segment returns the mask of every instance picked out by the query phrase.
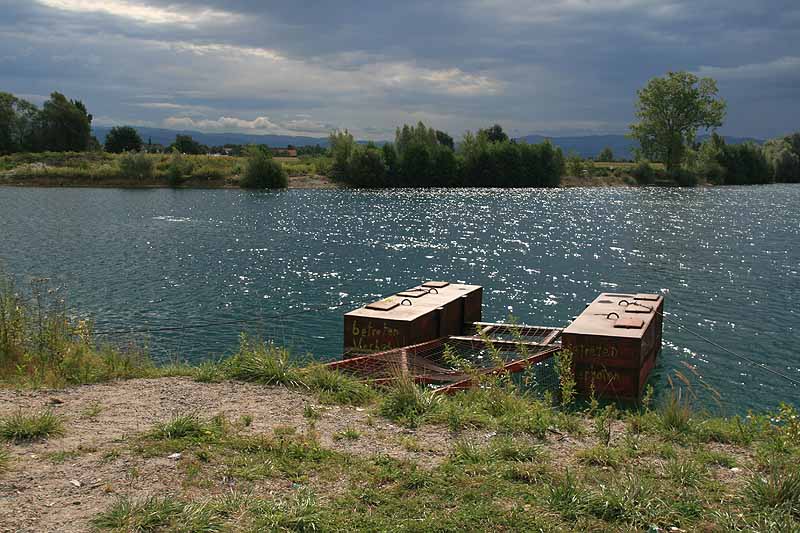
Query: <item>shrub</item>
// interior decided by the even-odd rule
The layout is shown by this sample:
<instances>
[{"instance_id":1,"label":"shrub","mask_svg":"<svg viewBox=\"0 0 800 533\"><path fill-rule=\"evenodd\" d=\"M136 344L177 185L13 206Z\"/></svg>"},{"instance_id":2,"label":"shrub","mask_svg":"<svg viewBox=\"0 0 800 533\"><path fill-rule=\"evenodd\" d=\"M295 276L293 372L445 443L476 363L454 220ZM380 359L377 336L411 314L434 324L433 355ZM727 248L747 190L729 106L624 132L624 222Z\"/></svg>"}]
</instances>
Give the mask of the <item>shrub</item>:
<instances>
[{"instance_id":1,"label":"shrub","mask_svg":"<svg viewBox=\"0 0 800 533\"><path fill-rule=\"evenodd\" d=\"M698 183L698 179L697 175L690 171L686 169L681 168L677 168L669 172L668 176L677 183L680 187L695 187Z\"/></svg>"},{"instance_id":2,"label":"shrub","mask_svg":"<svg viewBox=\"0 0 800 533\"><path fill-rule=\"evenodd\" d=\"M288 185L288 178L286 172L282 166L273 160L261 150L251 149L248 156L244 174L239 181L241 187L251 189L265 189L286 188Z\"/></svg>"},{"instance_id":3,"label":"shrub","mask_svg":"<svg viewBox=\"0 0 800 533\"><path fill-rule=\"evenodd\" d=\"M181 184L188 179L193 169L193 163L182 155L177 149L173 149L169 162L166 175L168 184L173 187L175 187Z\"/></svg>"},{"instance_id":4,"label":"shrub","mask_svg":"<svg viewBox=\"0 0 800 533\"><path fill-rule=\"evenodd\" d=\"M640 161L635 167L630 170L631 175L639 185L645 185L654 184L656 176L655 169L646 161Z\"/></svg>"},{"instance_id":5,"label":"shrub","mask_svg":"<svg viewBox=\"0 0 800 533\"><path fill-rule=\"evenodd\" d=\"M50 411L43 411L38 413L27 415L19 412L7 418L0 420L0 437L4 440L19 443L45 439L51 436L59 436L63 434L63 426L62 419Z\"/></svg>"},{"instance_id":6,"label":"shrub","mask_svg":"<svg viewBox=\"0 0 800 533\"><path fill-rule=\"evenodd\" d=\"M153 178L154 172L154 165L152 160L144 153L126 152L119 157L119 166L121 175L127 179L148 180Z\"/></svg>"},{"instance_id":7,"label":"shrub","mask_svg":"<svg viewBox=\"0 0 800 533\"><path fill-rule=\"evenodd\" d=\"M725 170L724 184L728 185L751 184L763 184L771 181L771 172L765 156L760 147L752 143L746 143L737 145L722 145L717 158L718 162Z\"/></svg>"},{"instance_id":8,"label":"shrub","mask_svg":"<svg viewBox=\"0 0 800 533\"><path fill-rule=\"evenodd\" d=\"M375 146L356 146L352 154L347 173L347 181L352 185L356 187L382 187L386 186L386 166L383 161L381 152Z\"/></svg>"}]
</instances>

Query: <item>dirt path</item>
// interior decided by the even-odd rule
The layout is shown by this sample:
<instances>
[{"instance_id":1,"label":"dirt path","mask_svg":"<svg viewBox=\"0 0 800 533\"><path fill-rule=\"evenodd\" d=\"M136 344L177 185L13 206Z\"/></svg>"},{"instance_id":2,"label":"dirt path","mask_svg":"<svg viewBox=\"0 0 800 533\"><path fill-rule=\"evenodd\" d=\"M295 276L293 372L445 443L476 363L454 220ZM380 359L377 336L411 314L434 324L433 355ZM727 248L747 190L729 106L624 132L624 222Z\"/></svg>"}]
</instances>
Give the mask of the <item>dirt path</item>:
<instances>
[{"instance_id":1,"label":"dirt path","mask_svg":"<svg viewBox=\"0 0 800 533\"><path fill-rule=\"evenodd\" d=\"M438 463L446 456L456 438L445 431L429 427L413 431L397 426L370 414L369 409L334 406L318 406L313 396L292 390L240 383L201 384L185 378L141 379L54 391L26 391L0 390L0 418L18 412L50 408L64 419L65 435L39 443L6 445L12 457L8 471L0 474L0 532L90 531L90 519L120 496L143 497L156 494L179 494L186 498L202 497L230 490L230 486L182 487L183 477L176 461L167 457L146 458L130 453L129 439L151 429L154 423L170 419L173 415L195 412L206 418L221 414L234 421L246 415L254 417L247 432L269 434L278 426L304 427L308 422L303 416L304 406L310 403L324 413L315 424L323 447L355 454L386 454L399 458L407 458L428 466ZM269 480L257 490L278 495L291 489L286 480ZM353 427L361 434L357 440L335 439L334 434ZM403 439L418 439L422 446L409 452L403 445ZM477 433L471 436L480 441L488 437Z\"/></svg>"}]
</instances>

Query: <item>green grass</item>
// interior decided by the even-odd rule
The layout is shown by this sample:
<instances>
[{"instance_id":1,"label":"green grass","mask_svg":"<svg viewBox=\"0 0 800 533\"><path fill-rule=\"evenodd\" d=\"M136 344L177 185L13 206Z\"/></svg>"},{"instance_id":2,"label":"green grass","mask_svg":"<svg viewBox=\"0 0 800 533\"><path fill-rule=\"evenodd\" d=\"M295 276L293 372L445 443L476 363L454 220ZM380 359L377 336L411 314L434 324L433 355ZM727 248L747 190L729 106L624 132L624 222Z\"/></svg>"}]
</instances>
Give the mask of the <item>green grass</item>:
<instances>
[{"instance_id":1,"label":"green grass","mask_svg":"<svg viewBox=\"0 0 800 533\"><path fill-rule=\"evenodd\" d=\"M158 423L148 436L155 440L164 440L202 437L213 432L215 428L209 423L200 420L196 413L175 415L170 421Z\"/></svg>"},{"instance_id":2,"label":"green grass","mask_svg":"<svg viewBox=\"0 0 800 533\"><path fill-rule=\"evenodd\" d=\"M11 456L8 450L4 447L0 447L0 475L7 471L11 462Z\"/></svg>"},{"instance_id":3,"label":"green grass","mask_svg":"<svg viewBox=\"0 0 800 533\"><path fill-rule=\"evenodd\" d=\"M766 474L754 473L748 481L745 491L745 495L748 501L755 509L764 508L776 508L785 510L800 520L800 471L795 463L790 469L771 468Z\"/></svg>"},{"instance_id":4,"label":"green grass","mask_svg":"<svg viewBox=\"0 0 800 533\"><path fill-rule=\"evenodd\" d=\"M6 418L0 419L0 439L10 442L16 443L37 441L46 439L53 436L61 436L64 432L62 418L49 411L43 411L36 413L27 414L20 411Z\"/></svg>"},{"instance_id":5,"label":"green grass","mask_svg":"<svg viewBox=\"0 0 800 533\"><path fill-rule=\"evenodd\" d=\"M320 400L326 403L353 405L361 406L370 403L376 396L374 390L350 376L334 371L328 370L320 365L312 365L302 371L302 382L312 390L317 392Z\"/></svg>"},{"instance_id":6,"label":"green grass","mask_svg":"<svg viewBox=\"0 0 800 533\"><path fill-rule=\"evenodd\" d=\"M439 398L435 396L432 391L422 389L408 375L401 375L396 378L388 390L383 394L379 409L380 414L389 419L404 425L412 427L418 425L426 415L430 414L438 407Z\"/></svg>"},{"instance_id":7,"label":"green grass","mask_svg":"<svg viewBox=\"0 0 800 533\"><path fill-rule=\"evenodd\" d=\"M270 385L279 385L295 387L305 386L300 373L290 358L288 350L276 346L272 344L253 340L242 334L239 349L225 364L227 373L231 378Z\"/></svg>"},{"instance_id":8,"label":"green grass","mask_svg":"<svg viewBox=\"0 0 800 533\"><path fill-rule=\"evenodd\" d=\"M220 513L206 503L188 503L169 497L152 497L142 500L134 500L122 498L113 504L109 509L95 517L92 524L98 528L118 531L147 533L161 531L208 533L214 533L222 530Z\"/></svg>"}]
</instances>

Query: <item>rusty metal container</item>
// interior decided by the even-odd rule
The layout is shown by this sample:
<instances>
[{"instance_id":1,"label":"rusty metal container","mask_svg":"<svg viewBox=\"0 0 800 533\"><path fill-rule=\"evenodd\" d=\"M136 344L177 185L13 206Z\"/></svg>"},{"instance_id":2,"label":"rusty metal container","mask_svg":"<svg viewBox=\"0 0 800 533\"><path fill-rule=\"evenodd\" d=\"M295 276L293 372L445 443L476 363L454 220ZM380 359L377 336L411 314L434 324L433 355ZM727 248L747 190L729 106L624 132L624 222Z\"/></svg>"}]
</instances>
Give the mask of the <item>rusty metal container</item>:
<instances>
[{"instance_id":1,"label":"rusty metal container","mask_svg":"<svg viewBox=\"0 0 800 533\"><path fill-rule=\"evenodd\" d=\"M602 293L562 332L562 346L572 352L577 389L580 394L589 394L593 387L597 395L612 399L639 399L661 348L662 338L664 301L662 296L655 294L628 294Z\"/></svg>"},{"instance_id":2,"label":"rusty metal container","mask_svg":"<svg viewBox=\"0 0 800 533\"><path fill-rule=\"evenodd\" d=\"M482 286L444 282L430 281L418 286L398 293L345 314L344 319L344 351L345 357L355 354L373 352L417 344L452 335L460 335L466 322L480 322L482 309Z\"/></svg>"}]
</instances>

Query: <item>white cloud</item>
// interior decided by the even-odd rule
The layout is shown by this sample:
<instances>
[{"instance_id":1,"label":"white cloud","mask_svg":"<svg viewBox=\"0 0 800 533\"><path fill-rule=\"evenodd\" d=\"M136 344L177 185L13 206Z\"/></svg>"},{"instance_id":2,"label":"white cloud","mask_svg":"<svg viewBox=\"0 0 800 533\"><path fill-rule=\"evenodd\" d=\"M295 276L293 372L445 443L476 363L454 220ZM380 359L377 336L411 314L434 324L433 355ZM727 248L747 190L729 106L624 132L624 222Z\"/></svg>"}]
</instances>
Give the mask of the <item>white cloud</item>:
<instances>
[{"instance_id":1,"label":"white cloud","mask_svg":"<svg viewBox=\"0 0 800 533\"><path fill-rule=\"evenodd\" d=\"M244 131L262 133L278 133L283 131L282 127L269 119L268 117L259 116L252 120L249 120L223 116L216 120L208 119L194 119L190 117L178 117L175 116L164 119L163 124L165 127L173 129L184 129L206 131Z\"/></svg>"},{"instance_id":2,"label":"white cloud","mask_svg":"<svg viewBox=\"0 0 800 533\"><path fill-rule=\"evenodd\" d=\"M699 76L711 77L718 80L744 80L761 79L784 75L793 75L797 76L800 71L800 57L794 56L786 56L767 62L746 64L737 66L729 67L701 66L695 73Z\"/></svg>"},{"instance_id":3,"label":"white cloud","mask_svg":"<svg viewBox=\"0 0 800 533\"><path fill-rule=\"evenodd\" d=\"M189 9L182 7L161 7L122 0L35 0L40 4L48 7L65 11L84 13L100 13L129 19L148 24L176 24L190 26L196 26L209 23L226 23L235 21L240 17L233 13L206 8L202 9Z\"/></svg>"}]
</instances>

